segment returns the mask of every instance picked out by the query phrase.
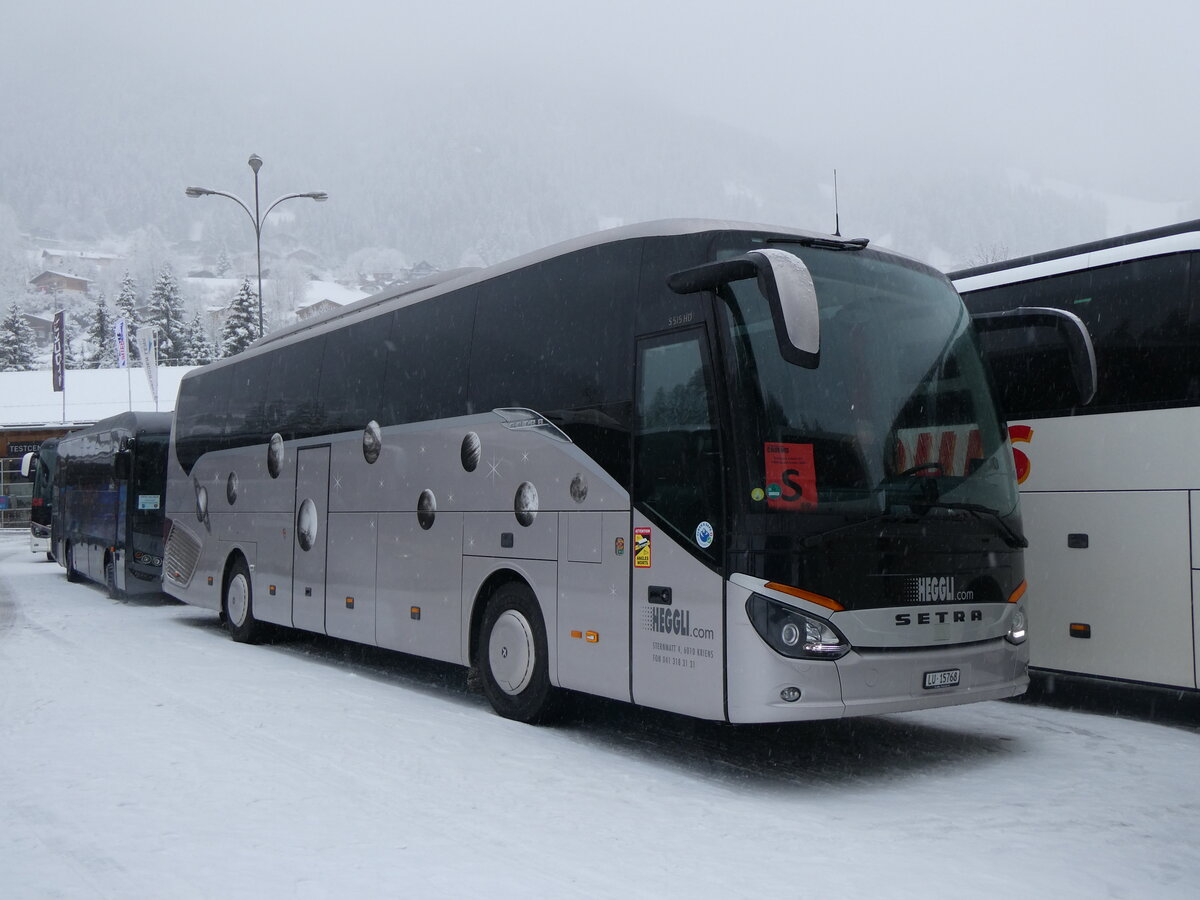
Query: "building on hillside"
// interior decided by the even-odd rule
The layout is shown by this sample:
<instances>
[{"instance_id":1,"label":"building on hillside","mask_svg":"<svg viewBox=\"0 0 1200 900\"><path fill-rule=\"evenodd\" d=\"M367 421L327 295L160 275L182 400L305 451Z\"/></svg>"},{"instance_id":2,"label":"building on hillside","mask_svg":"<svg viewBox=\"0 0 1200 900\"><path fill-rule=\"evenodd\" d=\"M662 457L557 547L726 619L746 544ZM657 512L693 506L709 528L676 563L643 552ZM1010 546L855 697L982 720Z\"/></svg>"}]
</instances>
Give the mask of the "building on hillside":
<instances>
[{"instance_id":1,"label":"building on hillside","mask_svg":"<svg viewBox=\"0 0 1200 900\"><path fill-rule=\"evenodd\" d=\"M296 316L301 321L305 321L319 317L331 311L336 310L341 308L342 304L326 298L322 298L311 302L307 302L296 309Z\"/></svg>"},{"instance_id":2,"label":"building on hillside","mask_svg":"<svg viewBox=\"0 0 1200 900\"><path fill-rule=\"evenodd\" d=\"M36 343L40 346L48 346L52 340L53 332L53 320L27 313L22 315L26 322L34 332L36 339Z\"/></svg>"},{"instance_id":3,"label":"building on hillside","mask_svg":"<svg viewBox=\"0 0 1200 900\"><path fill-rule=\"evenodd\" d=\"M123 258L114 254L83 250L53 249L43 249L41 255L41 264L49 269L55 270L74 269L84 266L91 266L101 270L107 269Z\"/></svg>"},{"instance_id":4,"label":"building on hillside","mask_svg":"<svg viewBox=\"0 0 1200 900\"><path fill-rule=\"evenodd\" d=\"M91 284L91 280L73 274L50 270L46 270L30 280L29 284L36 290L43 293L51 293L60 292L87 295Z\"/></svg>"},{"instance_id":5,"label":"building on hillside","mask_svg":"<svg viewBox=\"0 0 1200 900\"><path fill-rule=\"evenodd\" d=\"M295 311L296 318L301 321L312 320L368 296L367 292L346 287L335 282L321 281L310 281L307 286L305 299L297 307Z\"/></svg>"},{"instance_id":6,"label":"building on hillside","mask_svg":"<svg viewBox=\"0 0 1200 900\"><path fill-rule=\"evenodd\" d=\"M299 248L287 254L287 261L296 262L311 268L320 268L323 264L321 257L313 251L303 248Z\"/></svg>"}]
</instances>

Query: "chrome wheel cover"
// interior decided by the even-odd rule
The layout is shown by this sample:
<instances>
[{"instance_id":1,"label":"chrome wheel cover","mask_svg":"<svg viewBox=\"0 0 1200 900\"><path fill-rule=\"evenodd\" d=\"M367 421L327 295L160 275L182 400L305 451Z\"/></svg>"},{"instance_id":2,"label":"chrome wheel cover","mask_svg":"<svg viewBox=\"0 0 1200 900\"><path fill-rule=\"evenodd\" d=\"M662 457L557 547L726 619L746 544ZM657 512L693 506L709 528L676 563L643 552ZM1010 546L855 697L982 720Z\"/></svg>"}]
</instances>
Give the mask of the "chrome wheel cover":
<instances>
[{"instance_id":1,"label":"chrome wheel cover","mask_svg":"<svg viewBox=\"0 0 1200 900\"><path fill-rule=\"evenodd\" d=\"M249 608L249 586L245 575L239 572L231 580L228 587L226 602L227 614L231 623L236 627L240 627L245 623Z\"/></svg>"},{"instance_id":2,"label":"chrome wheel cover","mask_svg":"<svg viewBox=\"0 0 1200 900\"><path fill-rule=\"evenodd\" d=\"M535 659L535 649L533 631L527 619L520 612L510 609L505 611L498 617L491 630L488 649L488 664L492 675L499 687L509 695L519 695L532 681Z\"/></svg>"}]
</instances>

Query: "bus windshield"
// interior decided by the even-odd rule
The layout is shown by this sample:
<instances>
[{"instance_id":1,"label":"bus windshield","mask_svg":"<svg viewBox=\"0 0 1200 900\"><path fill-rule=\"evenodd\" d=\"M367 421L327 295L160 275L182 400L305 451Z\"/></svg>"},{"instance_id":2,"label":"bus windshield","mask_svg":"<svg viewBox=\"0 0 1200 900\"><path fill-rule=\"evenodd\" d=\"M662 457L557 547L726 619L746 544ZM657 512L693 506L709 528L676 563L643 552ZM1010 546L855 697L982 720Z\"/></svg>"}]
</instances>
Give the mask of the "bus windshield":
<instances>
[{"instance_id":1,"label":"bus windshield","mask_svg":"<svg viewBox=\"0 0 1200 900\"><path fill-rule=\"evenodd\" d=\"M810 535L893 512L923 516L934 510L957 510L956 517L987 518L1014 542L1021 542L1018 525L1004 521L1017 512L1017 494L1012 458L967 313L949 282L931 270L867 250L841 251L772 243L801 257L813 277L820 309L820 361L815 370L793 366L780 357L768 305L754 280L739 280L722 289L734 414L740 459L748 460L734 492L735 511L767 518L766 530Z\"/></svg>"},{"instance_id":2,"label":"bus windshield","mask_svg":"<svg viewBox=\"0 0 1200 900\"><path fill-rule=\"evenodd\" d=\"M32 492L33 503L34 507L48 506L51 501L51 494L57 458L55 448L44 446L39 449Z\"/></svg>"}]
</instances>

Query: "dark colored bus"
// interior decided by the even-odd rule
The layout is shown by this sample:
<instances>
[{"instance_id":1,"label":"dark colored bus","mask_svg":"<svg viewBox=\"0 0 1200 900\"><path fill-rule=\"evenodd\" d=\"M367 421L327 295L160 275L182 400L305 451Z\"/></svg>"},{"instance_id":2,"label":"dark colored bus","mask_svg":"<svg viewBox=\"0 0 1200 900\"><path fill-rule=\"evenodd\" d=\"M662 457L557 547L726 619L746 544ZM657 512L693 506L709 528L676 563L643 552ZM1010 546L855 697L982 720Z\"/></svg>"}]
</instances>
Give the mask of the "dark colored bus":
<instances>
[{"instance_id":1,"label":"dark colored bus","mask_svg":"<svg viewBox=\"0 0 1200 900\"><path fill-rule=\"evenodd\" d=\"M49 438L41 443L37 450L23 456L21 469L22 475L33 480L30 517L31 553L44 553L51 562L55 559L51 544L52 487L56 465L58 438Z\"/></svg>"},{"instance_id":2,"label":"dark colored bus","mask_svg":"<svg viewBox=\"0 0 1200 900\"><path fill-rule=\"evenodd\" d=\"M52 549L70 581L88 579L105 585L111 597L161 592L166 459L172 417L170 413L127 412L105 419L88 428L62 438L58 443L52 518Z\"/></svg>"}]
</instances>

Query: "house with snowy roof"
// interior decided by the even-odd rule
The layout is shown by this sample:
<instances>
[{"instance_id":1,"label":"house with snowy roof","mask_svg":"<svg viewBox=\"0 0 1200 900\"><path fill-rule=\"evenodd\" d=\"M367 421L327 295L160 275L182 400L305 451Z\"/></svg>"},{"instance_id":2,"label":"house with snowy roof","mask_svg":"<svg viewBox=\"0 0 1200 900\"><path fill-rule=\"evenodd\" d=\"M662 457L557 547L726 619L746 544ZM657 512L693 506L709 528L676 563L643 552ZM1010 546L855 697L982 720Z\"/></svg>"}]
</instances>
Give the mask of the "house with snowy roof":
<instances>
[{"instance_id":1,"label":"house with snowy roof","mask_svg":"<svg viewBox=\"0 0 1200 900\"><path fill-rule=\"evenodd\" d=\"M43 249L41 255L41 264L52 270L72 269L82 266L93 266L99 269L105 269L122 259L119 255L86 250L50 249Z\"/></svg>"},{"instance_id":2,"label":"house with snowy roof","mask_svg":"<svg viewBox=\"0 0 1200 900\"><path fill-rule=\"evenodd\" d=\"M60 292L69 293L88 294L91 280L73 274L51 270L46 270L30 280L29 284L36 290L43 293L51 293Z\"/></svg>"}]
</instances>

